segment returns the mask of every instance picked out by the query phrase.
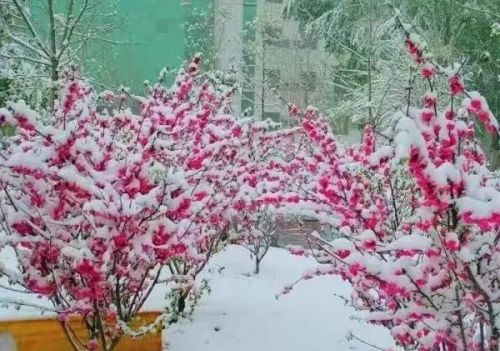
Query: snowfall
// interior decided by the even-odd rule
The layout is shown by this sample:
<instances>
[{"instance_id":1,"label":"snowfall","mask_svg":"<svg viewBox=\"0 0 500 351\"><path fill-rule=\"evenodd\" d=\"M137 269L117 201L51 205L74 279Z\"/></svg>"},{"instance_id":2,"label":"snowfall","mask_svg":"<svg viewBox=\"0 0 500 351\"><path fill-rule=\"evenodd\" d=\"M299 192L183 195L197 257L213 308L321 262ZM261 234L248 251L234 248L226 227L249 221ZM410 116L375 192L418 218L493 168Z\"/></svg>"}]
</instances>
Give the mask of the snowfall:
<instances>
[{"instance_id":1,"label":"snowfall","mask_svg":"<svg viewBox=\"0 0 500 351\"><path fill-rule=\"evenodd\" d=\"M318 266L314 259L294 256L284 249L272 248L263 262L260 275L252 275L253 263L247 250L239 246L230 246L214 257L203 273L201 278L208 279L211 292L202 298L199 305L190 319L186 319L168 327L164 334L165 349L172 351L281 351L322 351L326 350L337 351L373 351L375 346L384 349L394 348L389 332L383 328L367 324L340 296L350 297L350 286L336 277L324 276L301 282L288 294L277 297L284 287L300 278L304 272ZM0 320L15 319L30 317L37 313L35 309L24 307L19 310L3 306L0 310ZM158 310L164 300L165 290L160 287L153 292L145 307L146 310ZM5 290L0 288L0 300L9 298L19 300L23 299L42 305L47 304L42 300ZM0 263L11 256L3 252L0 256ZM355 335L355 339L348 340L348 334ZM5 281L0 280L0 285L5 285Z\"/></svg>"}]
</instances>

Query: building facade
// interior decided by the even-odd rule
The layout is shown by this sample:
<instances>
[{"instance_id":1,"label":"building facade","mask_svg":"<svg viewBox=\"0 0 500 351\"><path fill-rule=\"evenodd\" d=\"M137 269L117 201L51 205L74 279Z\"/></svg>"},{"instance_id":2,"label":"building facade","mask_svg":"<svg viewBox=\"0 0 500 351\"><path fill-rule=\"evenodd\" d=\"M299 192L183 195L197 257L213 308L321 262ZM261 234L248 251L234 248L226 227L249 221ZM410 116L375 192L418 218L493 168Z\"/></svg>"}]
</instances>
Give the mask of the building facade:
<instances>
[{"instance_id":1,"label":"building facade","mask_svg":"<svg viewBox=\"0 0 500 351\"><path fill-rule=\"evenodd\" d=\"M218 51L218 68L222 70L232 69L237 72L241 86L241 94L235 103L235 111L248 115L253 115L260 119L269 118L286 126L290 123L285 102L296 103L303 107L310 105L321 106L323 101L327 98L332 89L328 85L328 77L332 69L332 61L316 38L307 36L301 31L297 22L282 16L283 0L215 0L215 12L217 20L216 40L223 44Z\"/></svg>"},{"instance_id":2,"label":"building facade","mask_svg":"<svg viewBox=\"0 0 500 351\"><path fill-rule=\"evenodd\" d=\"M109 0L103 0L97 3L110 4L103 12L117 13L112 16L99 16L115 29L99 40L90 41L80 54L84 73L94 79L100 87L114 89L122 85L130 87L137 93L142 91L144 80L154 82L163 68L168 67L172 69L171 82L180 64L196 51L201 51L212 63L209 68L234 72L241 83L240 92L235 100L235 113L239 115L245 112L260 119L270 118L285 125L288 119L285 106L281 100L297 103L304 107L310 104L320 106L327 90L324 83L329 71L329 60L316 38L304 37L295 21L282 17L283 0ZM47 21L46 9L38 1L30 0L40 28L45 28ZM63 14L68 0L61 0L57 4Z\"/></svg>"},{"instance_id":3,"label":"building facade","mask_svg":"<svg viewBox=\"0 0 500 351\"><path fill-rule=\"evenodd\" d=\"M212 0L178 0L174 1L144 0L121 0L116 2L116 16L110 20L115 22L117 28L112 34L112 39L117 44L101 43L95 43L87 48L85 61L88 71L97 73L100 80L112 88L122 85L130 87L137 92L143 90L143 82L147 80L153 82L158 78L160 71L169 67L173 72L170 77L171 82L176 71L188 54L186 50L186 32L184 27L193 11L207 8Z\"/></svg>"},{"instance_id":4,"label":"building facade","mask_svg":"<svg viewBox=\"0 0 500 351\"><path fill-rule=\"evenodd\" d=\"M186 47L187 40L186 33L186 26L191 19L193 13L207 10L212 7L213 0L96 0L89 5L88 15L83 18L87 23L83 23L82 31L91 30L95 27L103 33L98 33L78 51L79 61L74 63L79 64L85 75L91 78L98 87L114 89L122 85L129 87L135 92L142 92L144 80L153 82L158 78L160 71L167 67L173 70L169 81L172 81L177 69L189 54ZM29 0L30 11L33 15L35 28L46 36L48 17L46 2L35 0ZM56 2L56 10L59 16L64 16L70 0L61 0Z\"/></svg>"}]
</instances>

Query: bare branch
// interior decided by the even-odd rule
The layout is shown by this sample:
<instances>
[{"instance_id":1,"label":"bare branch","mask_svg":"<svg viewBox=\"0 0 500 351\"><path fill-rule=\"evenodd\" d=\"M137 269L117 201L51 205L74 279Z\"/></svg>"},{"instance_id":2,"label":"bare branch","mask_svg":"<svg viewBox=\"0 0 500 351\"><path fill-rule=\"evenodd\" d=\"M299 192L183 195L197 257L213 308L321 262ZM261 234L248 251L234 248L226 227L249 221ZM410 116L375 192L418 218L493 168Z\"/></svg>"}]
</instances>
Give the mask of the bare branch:
<instances>
[{"instance_id":1,"label":"bare branch","mask_svg":"<svg viewBox=\"0 0 500 351\"><path fill-rule=\"evenodd\" d=\"M30 18L25 12L22 6L19 1L20 0L12 0L21 15L24 22L25 22L27 26L29 31L35 40L37 44L46 54L50 56L50 52L49 51L43 43Z\"/></svg>"},{"instance_id":2,"label":"bare branch","mask_svg":"<svg viewBox=\"0 0 500 351\"><path fill-rule=\"evenodd\" d=\"M49 312L57 313L62 312L54 308L33 303L23 301L18 299L6 297L2 297L1 299L0 297L0 304L31 307L41 311L44 312Z\"/></svg>"},{"instance_id":3,"label":"bare branch","mask_svg":"<svg viewBox=\"0 0 500 351\"><path fill-rule=\"evenodd\" d=\"M63 44L66 39L70 26L69 25L73 13L74 1L75 0L70 0L67 11L65 23L65 27L61 41Z\"/></svg>"},{"instance_id":4,"label":"bare branch","mask_svg":"<svg viewBox=\"0 0 500 351\"><path fill-rule=\"evenodd\" d=\"M39 64L45 65L46 66L50 66L50 62L46 61L38 60L38 59L22 55L10 55L4 54L0 52L0 56L9 59L20 60L24 60Z\"/></svg>"},{"instance_id":5,"label":"bare branch","mask_svg":"<svg viewBox=\"0 0 500 351\"><path fill-rule=\"evenodd\" d=\"M85 0L81 10L74 22L64 34L62 40L60 51L58 57L59 60L63 54L69 46L70 40L73 34L76 27L81 20L88 6L88 0ZM73 0L70 2L73 3ZM71 9L72 11L72 6Z\"/></svg>"},{"instance_id":6,"label":"bare branch","mask_svg":"<svg viewBox=\"0 0 500 351\"><path fill-rule=\"evenodd\" d=\"M49 57L45 52L41 51L22 39L18 36L14 35L9 31L7 31L7 37L9 38L23 47L33 52L39 56L44 57L48 59Z\"/></svg>"}]
</instances>

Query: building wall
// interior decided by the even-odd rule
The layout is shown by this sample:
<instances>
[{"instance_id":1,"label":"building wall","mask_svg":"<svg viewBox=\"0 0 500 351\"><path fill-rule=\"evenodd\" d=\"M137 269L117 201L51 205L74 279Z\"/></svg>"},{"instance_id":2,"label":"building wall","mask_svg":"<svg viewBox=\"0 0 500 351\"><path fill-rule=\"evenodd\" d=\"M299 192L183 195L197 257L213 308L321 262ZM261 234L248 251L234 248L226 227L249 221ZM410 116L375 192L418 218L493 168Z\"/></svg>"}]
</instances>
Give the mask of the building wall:
<instances>
[{"instance_id":1,"label":"building wall","mask_svg":"<svg viewBox=\"0 0 500 351\"><path fill-rule=\"evenodd\" d=\"M94 41L88 44L81 53L82 58L81 63L85 74L95 80L102 87L116 88L121 85L129 86L136 92L142 91L144 80L155 81L163 68L169 67L175 72L185 59L185 35L182 25L193 7L203 8L215 0L102 0L96 12L109 13L116 10L116 16L99 16L97 21L101 24L108 24L116 28L111 35L105 35L106 41ZM45 6L38 0L31 0L31 8L37 20L37 25L41 31L46 30L48 19ZM64 13L68 0L58 0L57 9L59 13ZM117 45L109 42L120 43Z\"/></svg>"},{"instance_id":2,"label":"building wall","mask_svg":"<svg viewBox=\"0 0 500 351\"><path fill-rule=\"evenodd\" d=\"M97 58L96 66L104 66L102 77L107 84L114 86L123 84L131 87L135 90L140 90L144 80L154 81L158 76L159 72L165 67L177 68L184 58L184 34L181 27L184 17L184 13L179 1L145 0L119 0L117 9L118 15L116 19L120 27L113 36L114 40L125 44L121 45L100 45L92 50Z\"/></svg>"},{"instance_id":3,"label":"building wall","mask_svg":"<svg viewBox=\"0 0 500 351\"><path fill-rule=\"evenodd\" d=\"M154 82L163 68L169 67L174 73L185 59L185 35L182 25L186 19L186 12L193 6L202 6L206 1L189 2L156 0L119 0L117 6L117 16L113 19L119 27L113 35L113 39L121 44L111 45L104 43L93 44L87 52L87 56L95 58L95 62L87 60L88 71L98 71L98 78L111 87L123 85L131 87L135 92L142 91L145 79ZM169 78L172 82L174 74Z\"/></svg>"},{"instance_id":4,"label":"building wall","mask_svg":"<svg viewBox=\"0 0 500 351\"><path fill-rule=\"evenodd\" d=\"M241 65L243 48L242 33L244 18L244 2L247 0L215 0L214 13L215 30L216 64L216 68L222 71L231 71L235 72L237 76L241 76ZM235 114L239 115L241 112L240 94L238 93L234 99L234 106Z\"/></svg>"},{"instance_id":5,"label":"building wall","mask_svg":"<svg viewBox=\"0 0 500 351\"><path fill-rule=\"evenodd\" d=\"M241 100L238 101L241 111L251 110L250 114L260 119L270 118L286 126L290 120L287 115L287 109L276 93L287 101L297 103L304 108L310 104L319 105L325 99L328 89L324 82L330 71L332 62L323 49L321 43L314 38L303 40L298 23L292 20L282 18L283 0L218 0L215 7L216 13L226 13L225 28L219 31L222 42L230 41L231 45L223 46L219 52L220 69L226 69L229 61L233 66L239 56L239 66L237 70L241 77L242 87ZM268 44L263 36L262 26L252 27L249 23L254 23L257 18L259 23L269 22L280 28L281 39L276 43ZM307 77L311 77L315 84L309 84ZM272 88L277 88L275 93Z\"/></svg>"}]
</instances>

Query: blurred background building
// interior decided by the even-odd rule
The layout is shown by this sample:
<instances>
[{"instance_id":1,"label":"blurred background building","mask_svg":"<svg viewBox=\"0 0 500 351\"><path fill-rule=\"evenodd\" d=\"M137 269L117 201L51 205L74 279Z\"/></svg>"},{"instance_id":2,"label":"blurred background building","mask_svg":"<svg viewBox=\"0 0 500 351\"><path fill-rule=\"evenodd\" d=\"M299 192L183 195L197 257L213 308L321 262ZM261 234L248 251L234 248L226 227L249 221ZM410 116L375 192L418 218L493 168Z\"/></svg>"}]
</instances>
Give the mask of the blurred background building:
<instances>
[{"instance_id":1,"label":"blurred background building","mask_svg":"<svg viewBox=\"0 0 500 351\"><path fill-rule=\"evenodd\" d=\"M143 0L139 1L125 0L103 0L92 21L100 23L103 30L102 37L93 40L83 47L79 56L84 58L79 63L96 84L103 89L114 89L123 85L131 88L134 93L141 93L144 80L154 82L166 66L170 71L168 82L173 82L178 67L197 52L203 53L204 71L214 72L218 71L235 75L234 81L239 84L234 104L235 113L263 119L269 118L284 125L289 123L285 101L296 103L303 107L314 105L321 108L333 93L333 86L329 85L329 75L332 69L332 61L317 38L305 35L296 21L283 17L283 0ZM31 0L31 6L42 29L47 22L46 11L42 2ZM63 13L68 1L59 1L60 9Z\"/></svg>"},{"instance_id":2,"label":"blurred background building","mask_svg":"<svg viewBox=\"0 0 500 351\"><path fill-rule=\"evenodd\" d=\"M327 80L332 68L331 61L317 38L305 35L296 21L283 17L283 0L215 0L214 5L216 24L217 55L218 68L222 70L234 69L242 79L241 97L235 104L236 110L248 115L254 115L260 119L270 118L285 125L290 121L284 101L296 103L303 107L310 105L320 106L332 92Z\"/></svg>"}]
</instances>

